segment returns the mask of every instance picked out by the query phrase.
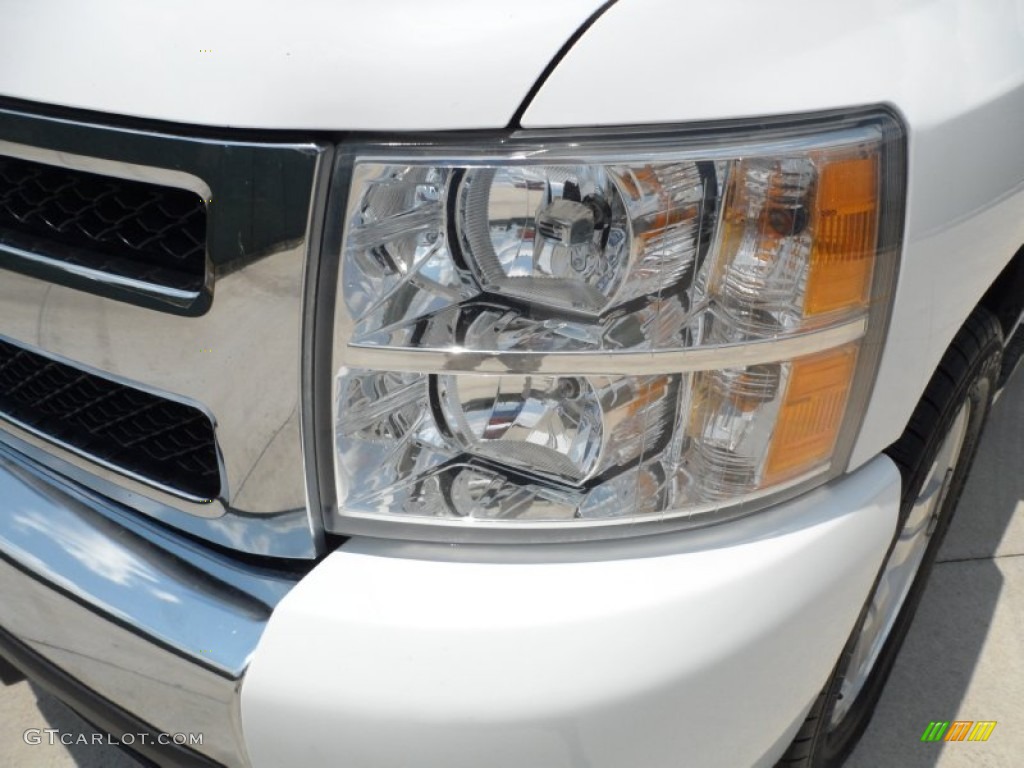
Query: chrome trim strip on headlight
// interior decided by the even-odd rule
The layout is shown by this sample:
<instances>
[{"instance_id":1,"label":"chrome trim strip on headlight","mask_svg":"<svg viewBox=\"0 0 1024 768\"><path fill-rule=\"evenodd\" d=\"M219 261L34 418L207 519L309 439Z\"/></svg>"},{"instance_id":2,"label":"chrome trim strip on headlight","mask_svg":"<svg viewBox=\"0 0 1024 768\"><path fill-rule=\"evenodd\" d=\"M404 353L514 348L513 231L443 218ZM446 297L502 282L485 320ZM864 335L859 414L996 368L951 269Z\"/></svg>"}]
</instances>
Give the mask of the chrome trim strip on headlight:
<instances>
[{"instance_id":1,"label":"chrome trim strip on headlight","mask_svg":"<svg viewBox=\"0 0 1024 768\"><path fill-rule=\"evenodd\" d=\"M430 350L371 347L349 344L344 351L345 362L349 367L427 373L465 372L502 374L529 373L556 375L639 375L694 372L724 367L738 367L782 361L832 348L861 338L867 329L867 318L858 318L841 325L777 339L702 348L603 353L598 352L544 353L521 352L469 351L461 348L443 352Z\"/></svg>"}]
</instances>

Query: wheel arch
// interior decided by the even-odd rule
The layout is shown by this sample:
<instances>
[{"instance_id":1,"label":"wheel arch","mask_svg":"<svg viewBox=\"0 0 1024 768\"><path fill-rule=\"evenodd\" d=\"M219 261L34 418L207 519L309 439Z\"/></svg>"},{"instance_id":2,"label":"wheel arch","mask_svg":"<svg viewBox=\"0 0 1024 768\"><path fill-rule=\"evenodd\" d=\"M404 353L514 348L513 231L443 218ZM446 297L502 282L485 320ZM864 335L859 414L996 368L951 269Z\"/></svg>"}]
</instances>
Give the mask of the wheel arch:
<instances>
[{"instance_id":1,"label":"wheel arch","mask_svg":"<svg viewBox=\"0 0 1024 768\"><path fill-rule=\"evenodd\" d=\"M999 321L1003 331L1004 337L1007 341L1017 328L1024 309L1024 245L1022 245L999 274L984 295L979 303L994 314Z\"/></svg>"}]
</instances>

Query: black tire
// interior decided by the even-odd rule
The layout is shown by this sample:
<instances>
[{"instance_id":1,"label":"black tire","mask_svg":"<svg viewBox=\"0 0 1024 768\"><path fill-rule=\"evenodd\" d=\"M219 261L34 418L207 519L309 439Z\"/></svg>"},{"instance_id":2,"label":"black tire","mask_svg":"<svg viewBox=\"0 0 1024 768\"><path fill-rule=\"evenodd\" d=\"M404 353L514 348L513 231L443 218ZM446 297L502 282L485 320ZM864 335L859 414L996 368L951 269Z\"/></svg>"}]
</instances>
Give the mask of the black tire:
<instances>
[{"instance_id":1,"label":"black tire","mask_svg":"<svg viewBox=\"0 0 1024 768\"><path fill-rule=\"evenodd\" d=\"M965 440L950 477L947 496L938 511L937 521L918 571L890 633L852 706L838 723L832 724L833 713L853 650L875 593L874 587L828 682L820 693L789 749L776 766L783 768L837 768L845 761L867 726L919 604L940 545L950 523L971 466L999 378L1002 349L1002 330L996 318L984 308L976 309L952 341L900 439L886 451L902 474L902 495L900 515L892 547L920 493L940 449L963 405L969 405Z\"/></svg>"}]
</instances>

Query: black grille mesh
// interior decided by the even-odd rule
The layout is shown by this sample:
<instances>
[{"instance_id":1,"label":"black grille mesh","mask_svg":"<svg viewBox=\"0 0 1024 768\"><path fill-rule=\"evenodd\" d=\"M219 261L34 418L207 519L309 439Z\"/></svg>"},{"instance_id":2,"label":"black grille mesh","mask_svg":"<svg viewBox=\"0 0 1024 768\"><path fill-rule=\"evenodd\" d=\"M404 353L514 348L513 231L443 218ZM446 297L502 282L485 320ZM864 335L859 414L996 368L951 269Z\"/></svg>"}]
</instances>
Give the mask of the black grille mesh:
<instances>
[{"instance_id":1,"label":"black grille mesh","mask_svg":"<svg viewBox=\"0 0 1024 768\"><path fill-rule=\"evenodd\" d=\"M220 479L213 426L208 417L198 409L117 383L0 340L0 415L17 421L45 436L62 442L81 452L176 490L210 500L220 494Z\"/></svg>"},{"instance_id":2,"label":"black grille mesh","mask_svg":"<svg viewBox=\"0 0 1024 768\"><path fill-rule=\"evenodd\" d=\"M35 252L52 259L180 290L197 291L204 285L205 273L206 209L202 197L190 191L51 166L0 155L0 240Z\"/></svg>"}]
</instances>

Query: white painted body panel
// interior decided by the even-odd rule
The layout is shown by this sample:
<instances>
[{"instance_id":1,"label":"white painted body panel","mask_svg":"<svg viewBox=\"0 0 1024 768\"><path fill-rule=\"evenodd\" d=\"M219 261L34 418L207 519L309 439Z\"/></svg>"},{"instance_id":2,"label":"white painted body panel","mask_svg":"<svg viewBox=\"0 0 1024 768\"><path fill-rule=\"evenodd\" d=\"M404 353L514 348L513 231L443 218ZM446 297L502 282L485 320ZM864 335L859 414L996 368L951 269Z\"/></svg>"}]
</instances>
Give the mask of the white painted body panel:
<instances>
[{"instance_id":1,"label":"white painted body panel","mask_svg":"<svg viewBox=\"0 0 1024 768\"><path fill-rule=\"evenodd\" d=\"M389 131L504 127L560 47L600 4L600 0L471 0L297 0L293 2L262 0L177 0L165 3L130 0L0 0L3 40L0 50L0 95L116 114L187 123L237 127Z\"/></svg>"},{"instance_id":2,"label":"white painted body panel","mask_svg":"<svg viewBox=\"0 0 1024 768\"><path fill-rule=\"evenodd\" d=\"M792 502L726 526L639 540L545 549L420 546L355 538L328 557L283 600L270 620L242 688L242 722L255 768L342 766L349 768L573 768L678 768L682 758L692 768L771 765L782 752L839 655L894 531L899 497L899 472L882 456L855 473Z\"/></svg>"},{"instance_id":3,"label":"white painted body panel","mask_svg":"<svg viewBox=\"0 0 1024 768\"><path fill-rule=\"evenodd\" d=\"M749 0L617 0L575 43L531 101L521 121L524 128L698 122L889 103L905 118L909 133L910 184L904 254L890 332L876 387L851 464L861 465L898 437L948 342L1007 260L1024 242L1024 41L1024 0L774 0L760 3ZM505 127L557 51L600 5L599 0L465 2L461 0L328 0L293 3L182 0L164 5L117 0L31 2L0 0L6 36L0 51L0 95L118 114L195 124L275 129L414 131Z\"/></svg>"},{"instance_id":4,"label":"white painted body panel","mask_svg":"<svg viewBox=\"0 0 1024 768\"><path fill-rule=\"evenodd\" d=\"M242 721L253 765L364 768L598 768L645 767L772 765L785 746L836 661L894 532L900 475L879 451L898 437L947 343L1004 264L1024 241L1024 0L619 0L587 30L540 89L521 120L524 128L700 122L887 103L902 115L908 128L910 181L904 249L890 332L850 475L788 503L723 526L644 539L541 548L447 548L354 538L325 559L285 598L271 619L242 688ZM127 116L220 127L391 132L505 127L559 48L600 4L598 0L429 0L138 3L131 0L1 0L0 95Z\"/></svg>"},{"instance_id":5,"label":"white painted body panel","mask_svg":"<svg viewBox=\"0 0 1024 768\"><path fill-rule=\"evenodd\" d=\"M857 467L897 439L952 337L1006 263L1024 243L1024 0L800 0L685 2L674 0L619 0L581 37L546 81L522 117L523 127L688 122L789 114L873 104L891 104L904 118L908 127L910 181L903 256L890 331L874 392L851 463Z\"/></svg>"}]
</instances>

